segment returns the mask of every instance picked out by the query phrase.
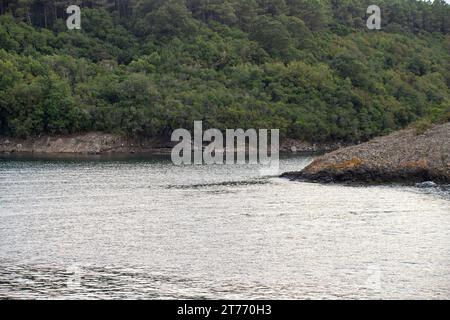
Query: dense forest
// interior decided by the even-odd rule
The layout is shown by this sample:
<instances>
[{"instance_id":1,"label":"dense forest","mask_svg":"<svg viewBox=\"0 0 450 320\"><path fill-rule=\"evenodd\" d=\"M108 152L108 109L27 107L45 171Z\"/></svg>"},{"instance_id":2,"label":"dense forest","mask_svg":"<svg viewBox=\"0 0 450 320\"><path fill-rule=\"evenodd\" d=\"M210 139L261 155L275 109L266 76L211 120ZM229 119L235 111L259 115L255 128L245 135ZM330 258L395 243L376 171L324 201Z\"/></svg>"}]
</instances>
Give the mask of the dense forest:
<instances>
[{"instance_id":1,"label":"dense forest","mask_svg":"<svg viewBox=\"0 0 450 320\"><path fill-rule=\"evenodd\" d=\"M0 0L0 135L27 137L43 134L64 134L89 131L103 131L132 136L168 136L176 128L192 128L194 120L203 120L205 128L280 128L282 136L313 141L360 141L404 127L414 122L446 121L450 119L450 6L441 0L430 2L410 0L96 0ZM81 30L68 30L66 26L66 8L74 3L81 7ZM367 7L372 4L380 6L382 17L381 30L367 30Z\"/></svg>"}]
</instances>

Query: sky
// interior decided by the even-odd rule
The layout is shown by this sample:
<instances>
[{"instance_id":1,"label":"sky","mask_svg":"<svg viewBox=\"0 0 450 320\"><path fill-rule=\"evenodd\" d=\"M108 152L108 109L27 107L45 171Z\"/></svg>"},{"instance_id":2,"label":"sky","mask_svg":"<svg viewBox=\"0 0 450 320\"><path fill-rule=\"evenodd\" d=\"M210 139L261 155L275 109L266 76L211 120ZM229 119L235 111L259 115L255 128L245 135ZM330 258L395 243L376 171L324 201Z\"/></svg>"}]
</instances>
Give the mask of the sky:
<instances>
[{"instance_id":1,"label":"sky","mask_svg":"<svg viewBox=\"0 0 450 320\"><path fill-rule=\"evenodd\" d=\"M450 4L450 0L445 0L446 3ZM433 1L435 0L431 0Z\"/></svg>"},{"instance_id":2,"label":"sky","mask_svg":"<svg viewBox=\"0 0 450 320\"><path fill-rule=\"evenodd\" d=\"M446 3L450 4L450 0L445 0ZM422 1L426 1L428 0L424 0ZM432 2L435 0L431 0Z\"/></svg>"}]
</instances>

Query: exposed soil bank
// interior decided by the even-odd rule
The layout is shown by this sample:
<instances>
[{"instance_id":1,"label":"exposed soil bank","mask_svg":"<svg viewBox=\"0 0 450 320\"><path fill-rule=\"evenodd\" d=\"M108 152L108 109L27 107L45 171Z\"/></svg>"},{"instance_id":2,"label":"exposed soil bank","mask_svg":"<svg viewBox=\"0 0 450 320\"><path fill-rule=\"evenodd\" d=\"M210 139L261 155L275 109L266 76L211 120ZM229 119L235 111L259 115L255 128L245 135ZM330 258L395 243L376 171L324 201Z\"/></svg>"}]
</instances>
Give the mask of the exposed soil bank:
<instances>
[{"instance_id":1,"label":"exposed soil bank","mask_svg":"<svg viewBox=\"0 0 450 320\"><path fill-rule=\"evenodd\" d=\"M0 137L0 153L43 153L54 154L61 153L84 154L99 154L122 153L152 153L159 154L170 153L172 145L164 141L155 139L153 140L149 139L141 140L124 138L116 135L96 132L92 132L84 134L59 136L43 136L23 140L14 138Z\"/></svg>"},{"instance_id":2,"label":"exposed soil bank","mask_svg":"<svg viewBox=\"0 0 450 320\"><path fill-rule=\"evenodd\" d=\"M126 138L116 135L97 132L92 132L83 134L58 136L42 136L35 138L25 139L21 139L5 137L0 137L0 153L20 153L59 154L63 153L70 154L115 154L113 153L125 154L129 153L134 154L144 153L159 154L170 154L172 147L177 143L161 139L132 139ZM285 153L306 152L328 152L342 147L341 143L331 143L315 144L291 139L287 139L281 143L280 151Z\"/></svg>"},{"instance_id":3,"label":"exposed soil bank","mask_svg":"<svg viewBox=\"0 0 450 320\"><path fill-rule=\"evenodd\" d=\"M296 180L300 180L317 182L372 183L395 182L417 182L432 181L444 183L450 183L450 122L442 125L436 125L422 134L417 134L416 130L412 129L403 130L384 137L380 137L366 143L337 150L320 157L302 171L285 173L281 176Z\"/></svg>"}]
</instances>

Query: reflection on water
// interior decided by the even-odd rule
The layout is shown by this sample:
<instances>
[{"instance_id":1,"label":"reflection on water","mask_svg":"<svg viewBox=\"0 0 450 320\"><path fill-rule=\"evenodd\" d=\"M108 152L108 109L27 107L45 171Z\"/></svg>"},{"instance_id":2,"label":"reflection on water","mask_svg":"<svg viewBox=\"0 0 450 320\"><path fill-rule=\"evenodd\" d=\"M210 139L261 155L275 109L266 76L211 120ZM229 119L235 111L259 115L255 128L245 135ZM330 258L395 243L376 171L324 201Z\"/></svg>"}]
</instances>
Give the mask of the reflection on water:
<instances>
[{"instance_id":1,"label":"reflection on water","mask_svg":"<svg viewBox=\"0 0 450 320\"><path fill-rule=\"evenodd\" d=\"M252 166L174 166L165 158L89 158L37 159L7 158L0 161L0 298L146 298L364 298L450 298L450 199L448 185L425 188L394 186L356 187L302 183L259 175L259 169ZM281 165L284 172L298 169L311 162L311 157L282 158Z\"/></svg>"}]
</instances>

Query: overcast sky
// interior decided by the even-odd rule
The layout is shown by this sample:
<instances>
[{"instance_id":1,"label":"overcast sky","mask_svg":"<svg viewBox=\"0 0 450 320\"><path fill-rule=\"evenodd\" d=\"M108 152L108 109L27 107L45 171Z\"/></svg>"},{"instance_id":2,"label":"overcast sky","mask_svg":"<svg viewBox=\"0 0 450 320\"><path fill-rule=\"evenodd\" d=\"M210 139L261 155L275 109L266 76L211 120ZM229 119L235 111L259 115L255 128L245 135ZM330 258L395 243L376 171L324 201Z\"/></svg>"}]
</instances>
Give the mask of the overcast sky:
<instances>
[{"instance_id":1,"label":"overcast sky","mask_svg":"<svg viewBox=\"0 0 450 320\"><path fill-rule=\"evenodd\" d=\"M446 2L446 3L450 4L450 0L445 0ZM431 0L433 1L435 0ZM425 0L425 1L426 1L427 0Z\"/></svg>"}]
</instances>

